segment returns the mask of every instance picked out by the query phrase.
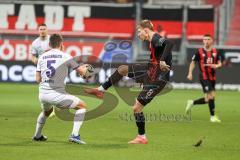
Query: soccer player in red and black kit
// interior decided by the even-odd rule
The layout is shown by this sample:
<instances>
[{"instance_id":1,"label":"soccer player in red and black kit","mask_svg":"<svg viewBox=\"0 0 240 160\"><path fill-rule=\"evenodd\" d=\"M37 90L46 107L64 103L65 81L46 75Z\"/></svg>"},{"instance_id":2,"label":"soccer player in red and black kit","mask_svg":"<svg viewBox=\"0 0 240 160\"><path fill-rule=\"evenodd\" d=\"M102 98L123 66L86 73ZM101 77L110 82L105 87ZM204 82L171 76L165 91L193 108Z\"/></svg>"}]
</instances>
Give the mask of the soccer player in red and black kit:
<instances>
[{"instance_id":1,"label":"soccer player in red and black kit","mask_svg":"<svg viewBox=\"0 0 240 160\"><path fill-rule=\"evenodd\" d=\"M169 80L169 73L172 63L172 53L173 43L153 31L153 25L150 20L142 20L138 26L138 37L143 41L150 41L150 61L146 64L137 64L123 65L119 66L115 72L110 76L108 80L99 87L94 89L86 89L85 92L95 95L99 98L103 98L103 93L110 87L115 84L120 80L121 80L123 76L127 76L134 79L138 83L143 83L143 88L136 100L135 104L133 106L133 111L136 123L138 130L138 134L136 138L127 143L134 144L147 144L148 142L145 133L145 119L144 115L142 111L145 106L159 93L161 92Z\"/></svg>"},{"instance_id":2,"label":"soccer player in red and black kit","mask_svg":"<svg viewBox=\"0 0 240 160\"><path fill-rule=\"evenodd\" d=\"M203 36L203 41L204 47L198 49L197 53L193 56L191 64L190 63L187 79L192 80L193 78L192 73L195 67L195 63L197 63L199 67L200 71L200 73L199 77L205 97L197 99L198 100L188 100L186 108L186 113L189 113L192 107L195 105L206 104L207 102L209 107L211 118L210 116L210 121L213 122L221 122L217 116L215 116L215 94L216 70L222 66L221 60L221 56L220 55L214 47L213 49L213 39L211 35L207 34Z\"/></svg>"}]
</instances>

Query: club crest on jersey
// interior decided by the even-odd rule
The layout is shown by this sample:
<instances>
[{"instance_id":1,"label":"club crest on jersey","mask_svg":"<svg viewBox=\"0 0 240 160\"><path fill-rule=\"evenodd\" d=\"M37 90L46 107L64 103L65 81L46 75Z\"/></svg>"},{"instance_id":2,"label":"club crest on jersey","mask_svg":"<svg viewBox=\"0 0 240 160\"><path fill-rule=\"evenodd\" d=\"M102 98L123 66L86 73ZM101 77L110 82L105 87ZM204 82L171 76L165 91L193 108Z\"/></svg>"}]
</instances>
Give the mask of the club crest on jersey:
<instances>
[{"instance_id":1,"label":"club crest on jersey","mask_svg":"<svg viewBox=\"0 0 240 160\"><path fill-rule=\"evenodd\" d=\"M212 53L214 58L215 56L216 58L217 53L213 53L215 52Z\"/></svg>"},{"instance_id":2,"label":"club crest on jersey","mask_svg":"<svg viewBox=\"0 0 240 160\"><path fill-rule=\"evenodd\" d=\"M159 46L163 46L163 45L165 41L165 39L163 38L159 38L159 43L158 41Z\"/></svg>"},{"instance_id":3,"label":"club crest on jersey","mask_svg":"<svg viewBox=\"0 0 240 160\"><path fill-rule=\"evenodd\" d=\"M209 89L209 87L207 86L205 86L205 90L208 91Z\"/></svg>"}]
</instances>

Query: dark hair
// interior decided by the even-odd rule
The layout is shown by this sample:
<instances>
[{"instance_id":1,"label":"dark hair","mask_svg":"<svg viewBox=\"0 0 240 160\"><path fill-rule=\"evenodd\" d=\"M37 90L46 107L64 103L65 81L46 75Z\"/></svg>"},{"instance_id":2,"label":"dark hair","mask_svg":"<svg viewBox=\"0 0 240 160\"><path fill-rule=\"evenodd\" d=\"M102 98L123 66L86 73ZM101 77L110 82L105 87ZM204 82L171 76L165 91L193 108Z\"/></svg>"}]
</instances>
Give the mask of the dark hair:
<instances>
[{"instance_id":1,"label":"dark hair","mask_svg":"<svg viewBox=\"0 0 240 160\"><path fill-rule=\"evenodd\" d=\"M142 20L139 25L139 26L143 28L147 28L153 31L154 29L153 30L153 25L151 21L146 19L144 20Z\"/></svg>"},{"instance_id":2,"label":"dark hair","mask_svg":"<svg viewBox=\"0 0 240 160\"><path fill-rule=\"evenodd\" d=\"M59 34L54 34L50 36L50 42L49 43L52 48L56 48L60 47L61 44L63 40L62 36Z\"/></svg>"},{"instance_id":3,"label":"dark hair","mask_svg":"<svg viewBox=\"0 0 240 160\"><path fill-rule=\"evenodd\" d=\"M204 37L209 37L213 38L212 35L208 34L204 34L203 38Z\"/></svg>"},{"instance_id":4,"label":"dark hair","mask_svg":"<svg viewBox=\"0 0 240 160\"><path fill-rule=\"evenodd\" d=\"M38 29L40 26L44 26L46 27L48 26L44 23L42 23L38 25Z\"/></svg>"}]
</instances>

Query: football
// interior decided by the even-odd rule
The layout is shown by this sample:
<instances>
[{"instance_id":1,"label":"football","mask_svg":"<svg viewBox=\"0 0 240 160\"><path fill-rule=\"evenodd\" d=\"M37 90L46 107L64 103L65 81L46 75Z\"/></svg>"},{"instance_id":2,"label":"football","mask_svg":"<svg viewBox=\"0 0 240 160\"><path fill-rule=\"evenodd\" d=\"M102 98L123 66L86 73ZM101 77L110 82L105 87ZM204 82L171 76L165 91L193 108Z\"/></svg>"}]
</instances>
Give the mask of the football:
<instances>
[{"instance_id":1,"label":"football","mask_svg":"<svg viewBox=\"0 0 240 160\"><path fill-rule=\"evenodd\" d=\"M85 71L85 73L81 76L85 79L91 78L94 73L94 68L91 66L93 65L87 64L84 65L85 69L84 67Z\"/></svg>"}]
</instances>

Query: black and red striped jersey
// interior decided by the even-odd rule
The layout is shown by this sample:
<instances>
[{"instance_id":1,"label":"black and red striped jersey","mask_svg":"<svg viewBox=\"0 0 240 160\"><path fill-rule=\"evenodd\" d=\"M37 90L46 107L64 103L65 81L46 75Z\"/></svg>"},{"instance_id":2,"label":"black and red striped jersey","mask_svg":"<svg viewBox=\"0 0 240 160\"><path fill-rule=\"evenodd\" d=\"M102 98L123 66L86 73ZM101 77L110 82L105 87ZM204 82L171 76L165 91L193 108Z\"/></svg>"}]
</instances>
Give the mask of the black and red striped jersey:
<instances>
[{"instance_id":1,"label":"black and red striped jersey","mask_svg":"<svg viewBox=\"0 0 240 160\"><path fill-rule=\"evenodd\" d=\"M211 51L207 51L203 48L199 48L197 52L193 55L192 60L198 63L199 69L200 71L199 78L203 80L216 80L216 76L215 69L207 65L212 64L218 64L218 61L221 61L221 57L219 53L217 52L216 48L212 48L212 50Z\"/></svg>"},{"instance_id":2,"label":"black and red striped jersey","mask_svg":"<svg viewBox=\"0 0 240 160\"><path fill-rule=\"evenodd\" d=\"M161 61L165 61L167 65L172 66L172 53L173 43L167 39L160 36L159 34L155 33L152 38L151 42L150 43L150 53L149 68L150 76L149 76L152 80L156 79L159 74L161 73L159 65L160 60ZM166 80L169 80L169 72L166 74L165 74L163 78Z\"/></svg>"},{"instance_id":3,"label":"black and red striped jersey","mask_svg":"<svg viewBox=\"0 0 240 160\"><path fill-rule=\"evenodd\" d=\"M150 54L151 52L150 59L150 63L159 63L160 59L161 60L165 61L170 67L172 64L172 50L173 44L167 39L160 36L159 34L155 33L152 38L150 45Z\"/></svg>"}]
</instances>

